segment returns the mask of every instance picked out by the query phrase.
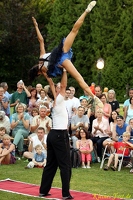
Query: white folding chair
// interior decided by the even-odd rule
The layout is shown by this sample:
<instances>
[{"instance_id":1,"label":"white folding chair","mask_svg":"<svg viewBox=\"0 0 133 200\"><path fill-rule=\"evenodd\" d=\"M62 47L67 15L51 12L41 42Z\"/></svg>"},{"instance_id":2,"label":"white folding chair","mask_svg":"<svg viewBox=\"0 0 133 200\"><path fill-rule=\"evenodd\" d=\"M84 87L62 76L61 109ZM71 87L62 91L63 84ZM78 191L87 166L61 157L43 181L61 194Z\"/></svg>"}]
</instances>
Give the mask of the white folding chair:
<instances>
[{"instance_id":1,"label":"white folding chair","mask_svg":"<svg viewBox=\"0 0 133 200\"><path fill-rule=\"evenodd\" d=\"M119 156L118 161L118 171L120 171L123 163L124 158L129 158L132 156L128 155L130 156L124 156L124 155L126 148L125 149L124 147L123 152L122 154L118 154L118 158ZM107 153L107 149L108 145L106 145L104 150L101 163L100 168L101 169L102 169L104 164L105 160L108 160L110 156L110 153ZM133 139L132 137L129 141L132 143L133 143ZM122 139L122 137L119 137L118 141L121 141ZM131 153L130 154L133 152L131 150ZM111 153L113 153L112 151ZM115 154L115 151L114 152Z\"/></svg>"}]
</instances>

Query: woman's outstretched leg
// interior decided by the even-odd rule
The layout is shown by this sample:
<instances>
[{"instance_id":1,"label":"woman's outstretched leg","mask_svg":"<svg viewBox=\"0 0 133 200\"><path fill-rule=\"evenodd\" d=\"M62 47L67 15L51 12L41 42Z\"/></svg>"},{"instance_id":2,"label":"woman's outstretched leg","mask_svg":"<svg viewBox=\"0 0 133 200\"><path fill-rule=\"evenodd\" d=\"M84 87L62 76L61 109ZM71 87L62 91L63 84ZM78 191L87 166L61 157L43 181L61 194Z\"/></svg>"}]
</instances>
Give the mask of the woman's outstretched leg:
<instances>
[{"instance_id":1,"label":"woman's outstretched leg","mask_svg":"<svg viewBox=\"0 0 133 200\"><path fill-rule=\"evenodd\" d=\"M70 48L71 48L76 36L77 36L79 30L83 23L86 16L93 8L96 4L96 1L92 1L92 3L91 1L87 8L84 12L78 19L74 25L71 31L66 38L64 42L64 44L63 49L64 53L68 52Z\"/></svg>"},{"instance_id":2,"label":"woman's outstretched leg","mask_svg":"<svg viewBox=\"0 0 133 200\"><path fill-rule=\"evenodd\" d=\"M65 60L62 64L62 65L69 73L72 77L76 79L76 80L82 89L86 91L90 97L91 96L95 101L95 103L97 106L102 108L103 106L103 104L98 97L95 96L90 89L90 88L87 83L86 83L81 75L74 66L71 61L67 59L68 60Z\"/></svg>"},{"instance_id":3,"label":"woman's outstretched leg","mask_svg":"<svg viewBox=\"0 0 133 200\"><path fill-rule=\"evenodd\" d=\"M42 56L46 53L45 50L44 40L38 27L38 24L35 18L33 16L32 19L34 26L36 30L37 35L39 43L40 43L40 58L42 58Z\"/></svg>"}]
</instances>

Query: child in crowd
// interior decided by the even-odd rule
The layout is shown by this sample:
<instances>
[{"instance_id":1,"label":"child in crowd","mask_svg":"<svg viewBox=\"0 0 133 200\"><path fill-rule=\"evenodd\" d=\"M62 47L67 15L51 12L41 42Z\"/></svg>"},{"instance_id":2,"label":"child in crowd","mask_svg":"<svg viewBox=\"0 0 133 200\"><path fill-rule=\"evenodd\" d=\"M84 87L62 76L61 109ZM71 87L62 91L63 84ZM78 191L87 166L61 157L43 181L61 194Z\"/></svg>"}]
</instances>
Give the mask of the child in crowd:
<instances>
[{"instance_id":1,"label":"child in crowd","mask_svg":"<svg viewBox=\"0 0 133 200\"><path fill-rule=\"evenodd\" d=\"M33 158L31 162L30 161L26 167L25 166L26 169L33 168L36 166L36 167L40 168L45 167L46 163L46 157L44 153L42 152L43 150L41 145L36 145L35 148L36 153L35 153Z\"/></svg>"},{"instance_id":2,"label":"child in crowd","mask_svg":"<svg viewBox=\"0 0 133 200\"><path fill-rule=\"evenodd\" d=\"M78 148L81 154L82 169L83 168L91 168L90 166L91 158L92 160L91 153L93 150L93 144L91 140L89 139L89 135L87 130L83 128L81 128L79 132L79 140L76 141L76 144L77 150ZM86 166L85 167L85 162L88 165Z\"/></svg>"},{"instance_id":3,"label":"child in crowd","mask_svg":"<svg viewBox=\"0 0 133 200\"><path fill-rule=\"evenodd\" d=\"M0 164L14 164L16 160L15 157L15 146L11 141L11 139L9 135L8 134L4 134L2 138L2 143L0 143Z\"/></svg>"},{"instance_id":4,"label":"child in crowd","mask_svg":"<svg viewBox=\"0 0 133 200\"><path fill-rule=\"evenodd\" d=\"M2 143L2 138L5 133L6 135L6 128L4 127L0 127L0 143Z\"/></svg>"},{"instance_id":5,"label":"child in crowd","mask_svg":"<svg viewBox=\"0 0 133 200\"><path fill-rule=\"evenodd\" d=\"M105 171L106 169L106 172L109 168L112 162L114 161L114 165L110 168L114 171L116 171L118 163L119 156L120 157L121 157L123 153L123 152L125 149L124 156L128 156L130 155L130 151L132 147L133 149L133 144L129 142L130 138L130 133L128 132L124 132L122 136L123 137L122 141L114 142L108 142L108 145L113 145L116 151L116 152L111 154L110 156L107 164L104 168Z\"/></svg>"}]
</instances>

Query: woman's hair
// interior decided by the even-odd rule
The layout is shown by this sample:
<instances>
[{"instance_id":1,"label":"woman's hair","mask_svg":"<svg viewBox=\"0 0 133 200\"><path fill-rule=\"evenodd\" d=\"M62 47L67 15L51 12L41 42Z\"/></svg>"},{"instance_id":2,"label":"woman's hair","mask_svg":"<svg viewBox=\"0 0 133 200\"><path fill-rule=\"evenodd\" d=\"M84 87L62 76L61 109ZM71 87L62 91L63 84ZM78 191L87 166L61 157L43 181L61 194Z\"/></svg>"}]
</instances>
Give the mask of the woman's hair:
<instances>
[{"instance_id":1,"label":"woman's hair","mask_svg":"<svg viewBox=\"0 0 133 200\"><path fill-rule=\"evenodd\" d=\"M6 132L6 128L4 127L0 127L0 131L1 131L5 130L5 134Z\"/></svg>"},{"instance_id":2,"label":"woman's hair","mask_svg":"<svg viewBox=\"0 0 133 200\"><path fill-rule=\"evenodd\" d=\"M10 139L11 141L11 137L7 134L4 134L2 138L2 140L5 139Z\"/></svg>"},{"instance_id":3,"label":"woman's hair","mask_svg":"<svg viewBox=\"0 0 133 200\"><path fill-rule=\"evenodd\" d=\"M104 97L106 98L107 101L107 99L106 95L103 93L102 93L99 98L100 100L103 96Z\"/></svg>"},{"instance_id":4,"label":"woman's hair","mask_svg":"<svg viewBox=\"0 0 133 200\"><path fill-rule=\"evenodd\" d=\"M115 110L111 112L110 122L114 122L114 119L112 118L112 114L114 111L117 115L118 117L119 113Z\"/></svg>"},{"instance_id":5,"label":"woman's hair","mask_svg":"<svg viewBox=\"0 0 133 200\"><path fill-rule=\"evenodd\" d=\"M131 105L131 101L133 98L132 96L129 100L129 101Z\"/></svg>"},{"instance_id":6,"label":"woman's hair","mask_svg":"<svg viewBox=\"0 0 133 200\"><path fill-rule=\"evenodd\" d=\"M32 116L34 111L38 113L39 116L39 112L38 108L34 108L31 110L31 114Z\"/></svg>"},{"instance_id":7,"label":"woman's hair","mask_svg":"<svg viewBox=\"0 0 133 200\"><path fill-rule=\"evenodd\" d=\"M37 100L37 92L36 88L32 88L30 91L30 95L32 91L36 91L35 99L36 98ZM30 96L29 99L31 98Z\"/></svg>"},{"instance_id":8,"label":"woman's hair","mask_svg":"<svg viewBox=\"0 0 133 200\"><path fill-rule=\"evenodd\" d=\"M89 130L87 130L84 128L80 128L79 133L79 134L78 138L81 139L80 132L83 131L84 131L86 135L86 139L90 139L91 137L88 131Z\"/></svg>"},{"instance_id":9,"label":"woman's hair","mask_svg":"<svg viewBox=\"0 0 133 200\"><path fill-rule=\"evenodd\" d=\"M42 91L45 93L46 96L46 92L45 89L41 89L39 93L40 95Z\"/></svg>"},{"instance_id":10,"label":"woman's hair","mask_svg":"<svg viewBox=\"0 0 133 200\"><path fill-rule=\"evenodd\" d=\"M21 106L23 107L23 111L25 111L27 107L24 103L18 103L15 108L16 113L18 111L18 107Z\"/></svg>"}]
</instances>

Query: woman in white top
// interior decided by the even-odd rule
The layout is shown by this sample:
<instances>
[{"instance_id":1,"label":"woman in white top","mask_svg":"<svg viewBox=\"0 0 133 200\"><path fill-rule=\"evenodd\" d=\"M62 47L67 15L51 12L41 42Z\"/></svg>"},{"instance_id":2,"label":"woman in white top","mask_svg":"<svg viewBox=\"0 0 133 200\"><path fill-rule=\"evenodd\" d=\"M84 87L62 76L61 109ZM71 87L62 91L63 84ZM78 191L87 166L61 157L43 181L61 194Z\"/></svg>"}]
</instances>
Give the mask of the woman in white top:
<instances>
[{"instance_id":1,"label":"woman in white top","mask_svg":"<svg viewBox=\"0 0 133 200\"><path fill-rule=\"evenodd\" d=\"M100 162L100 158L102 157L102 149L103 141L107 139L108 137L109 139L109 122L107 118L106 120L103 116L103 110L100 108L96 110L96 119L93 120L92 127L92 133L93 137L91 138L93 142L93 144L96 144L97 146L97 152L98 158L98 162Z\"/></svg>"},{"instance_id":2,"label":"woman in white top","mask_svg":"<svg viewBox=\"0 0 133 200\"><path fill-rule=\"evenodd\" d=\"M133 119L133 97L131 97L129 101L130 102L129 106L126 106L124 110L124 118L126 123L129 124L129 121L132 117Z\"/></svg>"}]
</instances>

